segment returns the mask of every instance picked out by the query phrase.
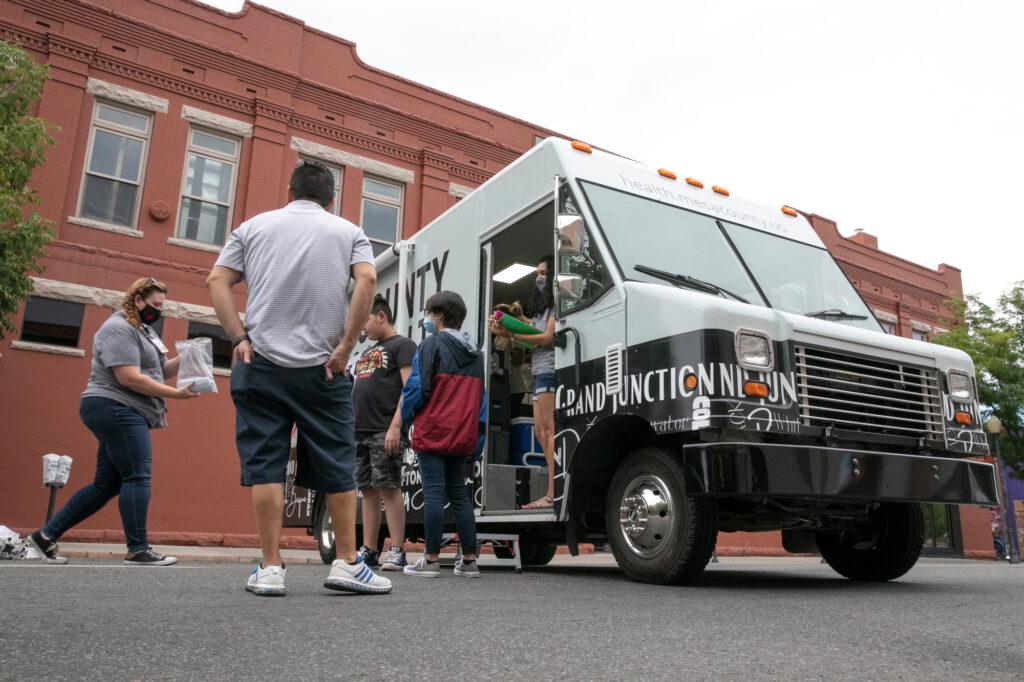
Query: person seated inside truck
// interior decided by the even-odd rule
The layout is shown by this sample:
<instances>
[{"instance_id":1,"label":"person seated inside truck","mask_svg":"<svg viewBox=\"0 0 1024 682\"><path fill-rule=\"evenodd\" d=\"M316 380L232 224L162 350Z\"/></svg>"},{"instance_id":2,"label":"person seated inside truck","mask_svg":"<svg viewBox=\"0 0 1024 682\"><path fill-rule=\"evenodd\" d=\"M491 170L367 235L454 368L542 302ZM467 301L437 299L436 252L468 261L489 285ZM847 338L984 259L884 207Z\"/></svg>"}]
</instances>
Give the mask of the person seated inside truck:
<instances>
[{"instance_id":1,"label":"person seated inside truck","mask_svg":"<svg viewBox=\"0 0 1024 682\"><path fill-rule=\"evenodd\" d=\"M537 334L520 334L511 332L496 321L492 321L490 328L493 335L525 343L533 347L532 360L533 382L533 405L534 427L537 439L542 447L547 468L548 482L546 495L524 506L523 509L543 509L552 507L554 499L554 400L557 383L555 375L554 354L555 321L554 308L554 256L546 256L539 261L536 272L535 287L526 306L526 315L532 318L532 326L542 332Z\"/></svg>"}]
</instances>

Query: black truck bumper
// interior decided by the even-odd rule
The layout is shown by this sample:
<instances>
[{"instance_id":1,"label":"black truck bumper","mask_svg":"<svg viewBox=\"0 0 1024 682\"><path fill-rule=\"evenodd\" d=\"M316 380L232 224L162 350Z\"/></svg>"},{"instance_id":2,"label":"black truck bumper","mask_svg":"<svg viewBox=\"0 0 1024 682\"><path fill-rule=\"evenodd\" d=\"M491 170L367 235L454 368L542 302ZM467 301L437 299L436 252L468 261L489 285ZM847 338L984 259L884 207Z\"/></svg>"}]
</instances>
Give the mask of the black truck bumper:
<instances>
[{"instance_id":1,"label":"black truck bumper","mask_svg":"<svg viewBox=\"0 0 1024 682\"><path fill-rule=\"evenodd\" d=\"M690 491L709 496L815 498L843 501L905 501L994 506L999 505L994 465L970 460L808 446L733 442L692 444L683 447L683 459Z\"/></svg>"}]
</instances>

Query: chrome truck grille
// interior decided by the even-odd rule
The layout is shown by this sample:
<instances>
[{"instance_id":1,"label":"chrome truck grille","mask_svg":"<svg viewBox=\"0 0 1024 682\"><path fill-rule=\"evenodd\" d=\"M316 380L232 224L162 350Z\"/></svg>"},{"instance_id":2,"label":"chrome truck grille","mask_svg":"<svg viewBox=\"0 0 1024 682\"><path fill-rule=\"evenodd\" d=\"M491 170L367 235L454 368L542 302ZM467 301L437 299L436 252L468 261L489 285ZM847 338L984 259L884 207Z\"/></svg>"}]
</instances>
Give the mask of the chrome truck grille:
<instances>
[{"instance_id":1,"label":"chrome truck grille","mask_svg":"<svg viewBox=\"0 0 1024 682\"><path fill-rule=\"evenodd\" d=\"M939 440L944 437L938 371L889 361L853 356L845 353L804 346L795 346L801 417L805 425L912 437Z\"/></svg>"}]
</instances>

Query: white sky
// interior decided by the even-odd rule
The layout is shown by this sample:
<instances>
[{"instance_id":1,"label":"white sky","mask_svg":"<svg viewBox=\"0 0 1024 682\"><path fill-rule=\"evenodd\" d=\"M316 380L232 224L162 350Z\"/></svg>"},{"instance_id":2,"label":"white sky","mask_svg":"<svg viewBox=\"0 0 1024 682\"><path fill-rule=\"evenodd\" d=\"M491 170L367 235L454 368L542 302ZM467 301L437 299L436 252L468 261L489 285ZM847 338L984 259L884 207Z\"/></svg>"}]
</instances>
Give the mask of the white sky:
<instances>
[{"instance_id":1,"label":"white sky","mask_svg":"<svg viewBox=\"0 0 1024 682\"><path fill-rule=\"evenodd\" d=\"M933 268L943 261L962 269L965 290L991 302L1014 281L1024 279L1024 219L1001 208L1021 198L1024 183L1024 3L1019 0L861 0L853 4L807 0L686 0L625 3L539 0L396 0L373 2L318 0L265 0L261 3L356 43L366 63L647 163L728 187L736 195L771 204L788 204L835 219L846 236L859 227L878 236L882 249ZM241 8L242 0L211 0L211 4L231 11Z\"/></svg>"}]
</instances>

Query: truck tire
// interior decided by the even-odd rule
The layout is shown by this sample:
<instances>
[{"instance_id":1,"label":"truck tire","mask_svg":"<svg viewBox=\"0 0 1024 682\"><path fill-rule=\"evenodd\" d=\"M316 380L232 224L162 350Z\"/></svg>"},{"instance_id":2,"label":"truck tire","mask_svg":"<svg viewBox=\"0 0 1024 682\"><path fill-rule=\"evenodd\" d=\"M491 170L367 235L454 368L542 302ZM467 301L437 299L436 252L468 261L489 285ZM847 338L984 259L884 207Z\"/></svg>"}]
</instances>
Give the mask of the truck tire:
<instances>
[{"instance_id":1,"label":"truck tire","mask_svg":"<svg viewBox=\"0 0 1024 682\"><path fill-rule=\"evenodd\" d=\"M557 545L528 533L520 536L521 562L523 566L543 566L548 564L556 554L557 549Z\"/></svg>"},{"instance_id":2,"label":"truck tire","mask_svg":"<svg viewBox=\"0 0 1024 682\"><path fill-rule=\"evenodd\" d=\"M879 582L892 580L905 574L915 565L922 551L924 539L924 523L920 505L913 503L883 503L869 514L870 523L861 528L835 533L818 532L816 539L822 557L837 572L850 580Z\"/></svg>"},{"instance_id":3,"label":"truck tire","mask_svg":"<svg viewBox=\"0 0 1024 682\"><path fill-rule=\"evenodd\" d=\"M317 495L317 501L314 509L313 524L313 534L316 539L320 557L324 564L331 564L336 558L336 550L334 533L330 515L326 507L324 495Z\"/></svg>"},{"instance_id":4,"label":"truck tire","mask_svg":"<svg viewBox=\"0 0 1024 682\"><path fill-rule=\"evenodd\" d=\"M606 503L606 528L611 548L618 564L629 578L636 581L657 584L684 583L695 579L706 567L714 551L717 535L717 509L714 500L686 496L683 470L680 464L668 451L655 447L647 447L634 452L625 459L613 476Z\"/></svg>"}]
</instances>

